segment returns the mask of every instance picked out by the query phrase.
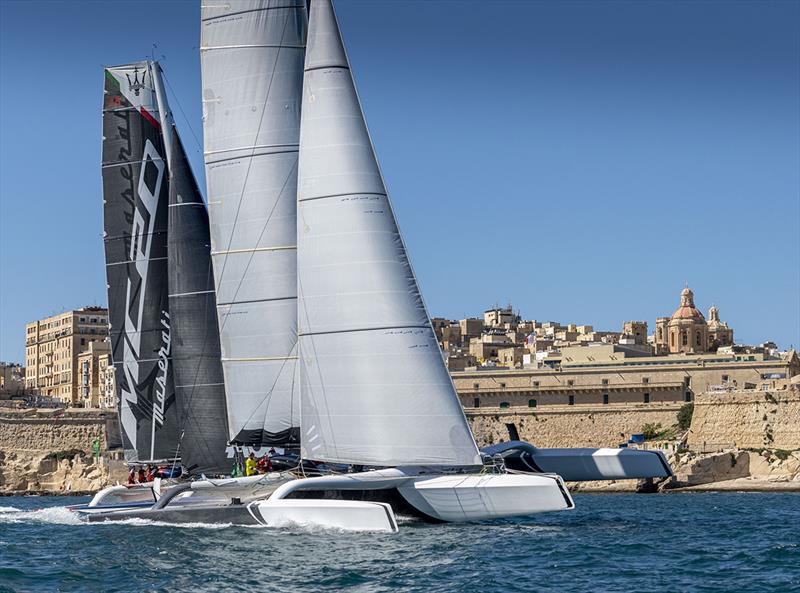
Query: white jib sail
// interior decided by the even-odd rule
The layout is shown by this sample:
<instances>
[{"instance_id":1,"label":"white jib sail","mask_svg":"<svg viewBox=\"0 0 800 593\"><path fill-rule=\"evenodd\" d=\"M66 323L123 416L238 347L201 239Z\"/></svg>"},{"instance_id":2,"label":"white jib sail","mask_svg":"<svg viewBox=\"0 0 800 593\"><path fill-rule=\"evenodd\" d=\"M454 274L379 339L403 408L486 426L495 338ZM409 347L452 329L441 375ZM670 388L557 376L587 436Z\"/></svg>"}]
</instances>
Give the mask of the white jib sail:
<instances>
[{"instance_id":1,"label":"white jib sail","mask_svg":"<svg viewBox=\"0 0 800 593\"><path fill-rule=\"evenodd\" d=\"M233 442L252 444L282 444L298 437L299 417L296 374L296 186L302 77L307 19L304 0L204 0L201 18L201 57L204 113L205 156L213 262L216 286L230 436Z\"/></svg>"},{"instance_id":2,"label":"white jib sail","mask_svg":"<svg viewBox=\"0 0 800 593\"><path fill-rule=\"evenodd\" d=\"M303 457L310 459L370 465L480 465L480 457L434 335L391 208L363 116L331 3L325 0L311 2L302 105L298 194L298 300Z\"/></svg>"}]
</instances>

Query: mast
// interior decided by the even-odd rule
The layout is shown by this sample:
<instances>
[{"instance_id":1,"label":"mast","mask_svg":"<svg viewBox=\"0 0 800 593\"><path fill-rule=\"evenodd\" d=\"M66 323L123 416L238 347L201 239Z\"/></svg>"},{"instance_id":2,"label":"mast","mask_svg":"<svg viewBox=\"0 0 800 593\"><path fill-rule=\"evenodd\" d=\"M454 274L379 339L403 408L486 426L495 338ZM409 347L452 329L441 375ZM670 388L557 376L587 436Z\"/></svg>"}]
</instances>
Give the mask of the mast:
<instances>
[{"instance_id":1,"label":"mast","mask_svg":"<svg viewBox=\"0 0 800 593\"><path fill-rule=\"evenodd\" d=\"M231 443L251 445L296 445L299 441L299 403L297 378L296 188L302 77L307 17L304 0L231 0L204 3L201 12L201 59L203 86L205 157L213 265Z\"/></svg>"},{"instance_id":2,"label":"mast","mask_svg":"<svg viewBox=\"0 0 800 593\"><path fill-rule=\"evenodd\" d=\"M213 276L211 265L209 228L207 211L190 166L166 99L160 65L153 64L153 80L164 138L169 183L168 226L168 279L173 373L181 434L179 443L182 465L189 473L200 474L227 473L231 466L226 454L227 438L227 424Z\"/></svg>"},{"instance_id":3,"label":"mast","mask_svg":"<svg viewBox=\"0 0 800 593\"><path fill-rule=\"evenodd\" d=\"M329 0L313 0L311 7L303 89L298 188L298 299L303 457L310 459L368 465L480 465L480 457L442 357L402 241L367 129L332 6Z\"/></svg>"},{"instance_id":4,"label":"mast","mask_svg":"<svg viewBox=\"0 0 800 593\"><path fill-rule=\"evenodd\" d=\"M127 459L131 461L161 460L175 457L178 436L177 417L171 361L171 337L167 271L167 217L168 185L163 138L153 83L153 65L148 61L106 69L103 111L102 172L104 203L104 238L111 341L117 387L120 424Z\"/></svg>"}]
</instances>

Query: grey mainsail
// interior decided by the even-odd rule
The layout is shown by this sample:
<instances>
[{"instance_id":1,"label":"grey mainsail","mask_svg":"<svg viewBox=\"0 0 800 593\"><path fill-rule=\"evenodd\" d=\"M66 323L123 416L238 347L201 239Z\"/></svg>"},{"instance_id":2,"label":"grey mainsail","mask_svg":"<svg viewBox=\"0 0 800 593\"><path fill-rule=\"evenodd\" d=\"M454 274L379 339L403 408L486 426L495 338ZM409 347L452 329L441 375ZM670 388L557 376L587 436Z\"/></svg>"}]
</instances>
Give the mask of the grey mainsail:
<instances>
[{"instance_id":1,"label":"grey mainsail","mask_svg":"<svg viewBox=\"0 0 800 593\"><path fill-rule=\"evenodd\" d=\"M330 0L314 0L311 4L304 79L300 143L297 220L298 260L298 300L303 458L368 465L479 465L480 457L440 352L402 241L368 133Z\"/></svg>"},{"instance_id":2,"label":"grey mainsail","mask_svg":"<svg viewBox=\"0 0 800 593\"><path fill-rule=\"evenodd\" d=\"M168 224L168 276L172 345L172 364L181 433L179 451L183 467L190 473L199 474L227 473L231 466L226 454L227 440L227 427L224 385L222 372L213 275L211 265L209 229L207 210L199 190L169 109L159 65L154 64L153 76L165 144L169 185Z\"/></svg>"},{"instance_id":3,"label":"grey mainsail","mask_svg":"<svg viewBox=\"0 0 800 593\"><path fill-rule=\"evenodd\" d=\"M296 373L296 186L302 77L307 17L303 0L230 0L204 3L201 10L201 54L206 174L214 274L231 443L254 445L298 443L299 419Z\"/></svg>"},{"instance_id":4,"label":"grey mainsail","mask_svg":"<svg viewBox=\"0 0 800 593\"><path fill-rule=\"evenodd\" d=\"M171 363L171 323L168 299L167 254L168 184L164 146L153 80L153 65L148 61L106 69L103 111L102 171L104 203L104 237L110 329L123 442L128 460L153 460L174 458L178 437L177 413Z\"/></svg>"}]
</instances>

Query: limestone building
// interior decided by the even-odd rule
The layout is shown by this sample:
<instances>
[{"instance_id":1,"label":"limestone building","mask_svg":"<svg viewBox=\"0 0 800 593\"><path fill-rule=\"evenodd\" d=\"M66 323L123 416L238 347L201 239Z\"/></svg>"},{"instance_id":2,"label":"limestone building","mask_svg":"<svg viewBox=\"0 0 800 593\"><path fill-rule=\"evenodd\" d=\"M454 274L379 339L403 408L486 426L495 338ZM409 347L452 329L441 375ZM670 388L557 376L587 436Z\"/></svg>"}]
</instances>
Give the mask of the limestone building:
<instances>
[{"instance_id":1,"label":"limestone building","mask_svg":"<svg viewBox=\"0 0 800 593\"><path fill-rule=\"evenodd\" d=\"M101 363L101 357L108 359L110 352L110 343L105 339L104 341L90 341L86 350L78 354L78 371L79 397L78 402L72 402L86 408L100 408L101 392L105 387L105 377L101 375L100 367Z\"/></svg>"},{"instance_id":2,"label":"limestone building","mask_svg":"<svg viewBox=\"0 0 800 593\"><path fill-rule=\"evenodd\" d=\"M647 406L674 405L692 401L695 395L704 392L734 389L754 389L765 381L789 379L800 374L800 359L794 349L778 357L760 353L747 353L650 356L637 354L617 345L572 348L554 364L537 368L525 367L519 370L483 368L450 373L464 408L508 408L520 410L545 406Z\"/></svg>"},{"instance_id":3,"label":"limestone building","mask_svg":"<svg viewBox=\"0 0 800 593\"><path fill-rule=\"evenodd\" d=\"M25 381L25 367L17 363L0 362L0 394L8 397L16 395L21 395L24 393Z\"/></svg>"},{"instance_id":4,"label":"limestone building","mask_svg":"<svg viewBox=\"0 0 800 593\"><path fill-rule=\"evenodd\" d=\"M27 324L26 329L26 368L25 385L27 391L57 399L68 405L84 405L79 383L79 355L90 347L92 342L103 342L108 336L108 311L104 308L92 306L66 312Z\"/></svg>"},{"instance_id":5,"label":"limestone building","mask_svg":"<svg viewBox=\"0 0 800 593\"><path fill-rule=\"evenodd\" d=\"M709 313L710 321L707 322L704 316L695 305L693 292L687 287L681 292L680 305L670 318L664 317L657 318L654 342L658 353L680 353L693 354L714 351L721 346L731 345L733 341L733 330L726 324L720 321L718 309L713 305Z\"/></svg>"},{"instance_id":6,"label":"limestone building","mask_svg":"<svg viewBox=\"0 0 800 593\"><path fill-rule=\"evenodd\" d=\"M719 318L719 312L716 306L713 304L709 311L708 330L709 348L716 351L718 348L732 346L733 344L733 329L730 328L727 323L721 322Z\"/></svg>"},{"instance_id":7,"label":"limestone building","mask_svg":"<svg viewBox=\"0 0 800 593\"><path fill-rule=\"evenodd\" d=\"M115 380L115 371L110 352L98 356L98 370L99 398L98 407L102 408L117 409L117 396Z\"/></svg>"}]
</instances>

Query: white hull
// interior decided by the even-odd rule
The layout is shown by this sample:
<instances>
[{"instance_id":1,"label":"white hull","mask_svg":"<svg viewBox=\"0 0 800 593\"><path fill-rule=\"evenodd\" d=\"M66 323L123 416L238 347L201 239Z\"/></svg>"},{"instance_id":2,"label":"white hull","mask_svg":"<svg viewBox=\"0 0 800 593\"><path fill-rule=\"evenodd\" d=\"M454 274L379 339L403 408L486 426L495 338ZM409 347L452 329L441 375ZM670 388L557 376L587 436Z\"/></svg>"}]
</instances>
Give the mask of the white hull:
<instances>
[{"instance_id":1,"label":"white hull","mask_svg":"<svg viewBox=\"0 0 800 593\"><path fill-rule=\"evenodd\" d=\"M430 478L417 478L398 488L406 501L425 514L442 521L453 522L475 521L527 515L571 509L574 504L560 477L552 475L498 474L482 474L478 475L449 475Z\"/></svg>"},{"instance_id":2,"label":"white hull","mask_svg":"<svg viewBox=\"0 0 800 593\"><path fill-rule=\"evenodd\" d=\"M283 499L252 502L248 506L248 511L258 524L270 527L306 527L310 526L350 531L397 532L398 526L391 506L385 503L336 500Z\"/></svg>"},{"instance_id":3,"label":"white hull","mask_svg":"<svg viewBox=\"0 0 800 593\"><path fill-rule=\"evenodd\" d=\"M456 474L422 475L398 468L360 473L300 479L285 483L272 494L270 501L284 499L294 492L306 490L319 491L368 491L397 489L406 501L421 513L436 520L452 522L475 521L533 514L571 509L575 506L560 476L549 474Z\"/></svg>"}]
</instances>

